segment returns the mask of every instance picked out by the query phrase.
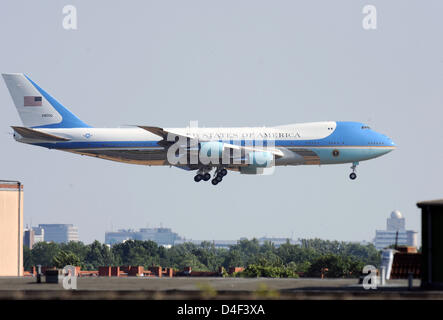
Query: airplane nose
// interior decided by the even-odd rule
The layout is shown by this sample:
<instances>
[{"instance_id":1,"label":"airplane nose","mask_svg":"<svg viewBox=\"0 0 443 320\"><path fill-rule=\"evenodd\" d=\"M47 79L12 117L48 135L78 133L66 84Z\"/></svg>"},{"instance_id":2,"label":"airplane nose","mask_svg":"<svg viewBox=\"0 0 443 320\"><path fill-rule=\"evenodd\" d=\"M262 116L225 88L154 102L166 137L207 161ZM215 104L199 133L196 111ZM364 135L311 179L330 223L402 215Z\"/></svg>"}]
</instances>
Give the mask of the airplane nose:
<instances>
[{"instance_id":1,"label":"airplane nose","mask_svg":"<svg viewBox=\"0 0 443 320\"><path fill-rule=\"evenodd\" d=\"M382 140L385 144L386 146L393 147L394 150L397 146L391 138L383 134L378 133L378 135Z\"/></svg>"},{"instance_id":2,"label":"airplane nose","mask_svg":"<svg viewBox=\"0 0 443 320\"><path fill-rule=\"evenodd\" d=\"M393 147L396 148L397 146L392 139L388 138L388 145Z\"/></svg>"}]
</instances>

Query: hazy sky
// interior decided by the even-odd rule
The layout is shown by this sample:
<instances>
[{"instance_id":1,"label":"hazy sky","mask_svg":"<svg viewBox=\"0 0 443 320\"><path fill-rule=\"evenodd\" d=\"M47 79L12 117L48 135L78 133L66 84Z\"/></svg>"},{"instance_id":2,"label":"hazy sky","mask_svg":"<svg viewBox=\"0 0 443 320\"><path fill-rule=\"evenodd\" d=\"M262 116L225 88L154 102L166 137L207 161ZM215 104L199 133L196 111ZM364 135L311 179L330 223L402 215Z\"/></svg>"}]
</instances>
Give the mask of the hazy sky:
<instances>
[{"instance_id":1,"label":"hazy sky","mask_svg":"<svg viewBox=\"0 0 443 320\"><path fill-rule=\"evenodd\" d=\"M281 167L272 176L250 176L230 173L220 185L192 181L195 174L174 168L129 165L21 144L12 139L10 126L22 124L5 85L0 84L0 133L1 155L0 179L17 179L24 183L24 223L72 223L78 226L81 240L88 243L96 239L103 241L105 230L165 225L188 239L235 239L254 236L307 237L356 241L373 239L376 229L384 229L388 215L396 208L405 215L407 228L420 230L420 214L415 202L442 197L443 79L442 1L256 1L114 1L14 1L0 2L0 72L23 72L87 123L94 126L109 127L131 124L172 127L185 126L192 120L198 120L200 126L257 126L328 120L360 121L389 136L399 145L398 149L383 157L359 164L356 181L349 180L350 165ZM77 8L78 30L63 30L63 6L70 4ZM377 7L377 30L364 30L362 9L367 3Z\"/></svg>"}]
</instances>

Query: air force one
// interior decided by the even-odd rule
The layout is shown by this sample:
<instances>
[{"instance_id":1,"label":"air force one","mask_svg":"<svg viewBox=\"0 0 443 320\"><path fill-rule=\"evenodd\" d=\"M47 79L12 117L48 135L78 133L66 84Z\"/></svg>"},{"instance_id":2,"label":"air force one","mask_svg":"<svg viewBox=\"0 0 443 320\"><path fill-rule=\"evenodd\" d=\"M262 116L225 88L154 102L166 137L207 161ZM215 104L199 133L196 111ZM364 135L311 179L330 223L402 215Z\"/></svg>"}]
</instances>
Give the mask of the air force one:
<instances>
[{"instance_id":1,"label":"air force one","mask_svg":"<svg viewBox=\"0 0 443 320\"><path fill-rule=\"evenodd\" d=\"M305 123L268 127L214 128L200 128L191 126L184 128L163 128L144 125L115 128L95 128L82 121L23 73L2 74L24 126L12 126L15 140L27 144L126 163L144 165L166 165L196 171L195 182L210 180L213 172L211 183L216 186L230 170L246 174L263 174L266 169L272 169L277 166L338 164L351 163L350 179L356 179L356 168L359 162L379 157L395 149L396 145L390 138L359 122L350 122L332 121Z\"/></svg>"}]
</instances>

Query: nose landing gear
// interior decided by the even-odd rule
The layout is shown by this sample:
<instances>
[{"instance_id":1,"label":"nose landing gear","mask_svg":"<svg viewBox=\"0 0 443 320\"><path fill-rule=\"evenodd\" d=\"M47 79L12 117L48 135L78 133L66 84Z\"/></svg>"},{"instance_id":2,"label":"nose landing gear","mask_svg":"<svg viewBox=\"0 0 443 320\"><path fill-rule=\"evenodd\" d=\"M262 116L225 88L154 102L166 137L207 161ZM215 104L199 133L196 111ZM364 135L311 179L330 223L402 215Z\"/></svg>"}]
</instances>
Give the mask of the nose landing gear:
<instances>
[{"instance_id":1,"label":"nose landing gear","mask_svg":"<svg viewBox=\"0 0 443 320\"><path fill-rule=\"evenodd\" d=\"M357 174L355 173L357 165L360 163L358 162L353 162L352 167L351 165L352 172L349 176L351 180L355 180L357 178Z\"/></svg>"}]
</instances>

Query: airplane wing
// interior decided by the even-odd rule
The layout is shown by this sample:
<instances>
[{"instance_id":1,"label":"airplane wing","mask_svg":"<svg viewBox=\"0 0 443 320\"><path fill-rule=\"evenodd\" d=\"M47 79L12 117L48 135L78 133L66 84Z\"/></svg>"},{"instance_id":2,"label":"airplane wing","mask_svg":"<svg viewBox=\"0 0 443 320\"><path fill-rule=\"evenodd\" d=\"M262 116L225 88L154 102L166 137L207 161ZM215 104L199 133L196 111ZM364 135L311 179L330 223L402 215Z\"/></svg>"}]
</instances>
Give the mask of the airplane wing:
<instances>
[{"instance_id":1,"label":"airplane wing","mask_svg":"<svg viewBox=\"0 0 443 320\"><path fill-rule=\"evenodd\" d=\"M23 137L27 139L37 140L39 141L58 142L69 141L70 139L38 131L30 128L24 127L22 127L12 126L13 130L17 133L21 135Z\"/></svg>"},{"instance_id":2,"label":"airplane wing","mask_svg":"<svg viewBox=\"0 0 443 320\"><path fill-rule=\"evenodd\" d=\"M167 140L169 134L176 136L185 138L188 141L194 141L196 146L198 142L209 142L206 140L198 140L191 136L171 132L159 127L147 126L137 126L163 138L163 140L159 142L160 145L165 146L169 146L176 142L172 141ZM275 157L279 158L284 156L284 153L280 149L276 148L261 147L251 146L241 146L227 143L223 143L223 148L228 151L231 150L240 150L242 154L249 152L268 152L272 153Z\"/></svg>"},{"instance_id":3,"label":"airplane wing","mask_svg":"<svg viewBox=\"0 0 443 320\"><path fill-rule=\"evenodd\" d=\"M187 136L182 134L178 134L170 131L164 130L163 128L151 126L137 126L152 133L161 137L165 140L167 140L168 134L184 137L188 139L195 139L191 136Z\"/></svg>"}]
</instances>

